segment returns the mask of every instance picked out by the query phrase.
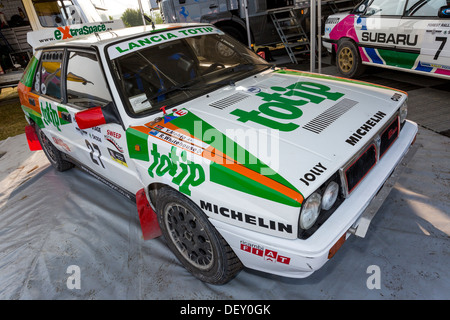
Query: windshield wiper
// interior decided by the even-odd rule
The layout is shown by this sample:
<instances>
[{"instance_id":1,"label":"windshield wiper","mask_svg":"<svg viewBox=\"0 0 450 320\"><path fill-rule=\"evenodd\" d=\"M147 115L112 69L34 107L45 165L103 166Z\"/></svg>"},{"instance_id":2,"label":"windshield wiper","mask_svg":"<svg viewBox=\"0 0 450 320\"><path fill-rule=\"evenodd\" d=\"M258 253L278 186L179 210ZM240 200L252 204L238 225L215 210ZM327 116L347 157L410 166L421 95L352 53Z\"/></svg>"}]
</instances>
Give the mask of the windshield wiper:
<instances>
[{"instance_id":1,"label":"windshield wiper","mask_svg":"<svg viewBox=\"0 0 450 320\"><path fill-rule=\"evenodd\" d=\"M199 80L197 79L193 79L183 84L181 84L175 85L156 93L150 97L148 97L140 103L144 103L160 97L160 96L176 91L183 91L198 90L201 88L194 88L189 86L195 81L192 80Z\"/></svg>"},{"instance_id":2,"label":"windshield wiper","mask_svg":"<svg viewBox=\"0 0 450 320\"><path fill-rule=\"evenodd\" d=\"M156 93L150 97L148 97L140 103L144 103L160 97L160 96L176 91L184 91L199 90L203 90L205 86L198 87L194 87L190 86L195 82L198 82L199 79L193 79L183 84L175 85ZM254 67L259 65L273 68L276 66L273 64L258 64L249 63L245 64L240 64L230 68L225 69L225 71L230 72L250 71L254 69ZM234 86L235 84L234 80L221 80L213 83L206 84L206 88L207 87L218 85L227 85Z\"/></svg>"},{"instance_id":3,"label":"windshield wiper","mask_svg":"<svg viewBox=\"0 0 450 320\"><path fill-rule=\"evenodd\" d=\"M252 70L254 66L259 65L267 66L268 67L275 68L275 64L254 64L248 63L250 64L240 64L230 68L225 69L225 72L232 72L247 71ZM205 88L206 87L210 87L213 86L224 85L235 86L235 81L233 80L219 80L219 81L206 84Z\"/></svg>"},{"instance_id":4,"label":"windshield wiper","mask_svg":"<svg viewBox=\"0 0 450 320\"><path fill-rule=\"evenodd\" d=\"M233 80L219 80L219 81L206 84L205 87L209 87L219 85L224 85L235 86L235 81Z\"/></svg>"},{"instance_id":5,"label":"windshield wiper","mask_svg":"<svg viewBox=\"0 0 450 320\"><path fill-rule=\"evenodd\" d=\"M256 63L247 63L243 64L240 64L236 66L229 69L229 70L233 72L246 71L253 70L255 66L265 66L268 68L273 68L276 66L273 64L266 64L260 63L262 64Z\"/></svg>"}]
</instances>

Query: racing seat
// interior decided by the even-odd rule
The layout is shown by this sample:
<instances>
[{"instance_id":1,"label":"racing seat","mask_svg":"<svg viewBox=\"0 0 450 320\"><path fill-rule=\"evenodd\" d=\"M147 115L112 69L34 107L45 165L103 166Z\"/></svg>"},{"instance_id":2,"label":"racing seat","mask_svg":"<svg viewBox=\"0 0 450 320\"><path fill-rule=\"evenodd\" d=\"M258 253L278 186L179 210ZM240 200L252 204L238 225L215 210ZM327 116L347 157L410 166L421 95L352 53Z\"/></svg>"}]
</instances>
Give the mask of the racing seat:
<instances>
[{"instance_id":1,"label":"racing seat","mask_svg":"<svg viewBox=\"0 0 450 320\"><path fill-rule=\"evenodd\" d=\"M154 63L156 64L164 77L164 81L166 88L175 85L181 85L195 78L200 74L199 69L199 63L196 56L189 45L187 44L185 40L179 40L169 45L161 46L158 51L154 53L153 58Z\"/></svg>"},{"instance_id":2,"label":"racing seat","mask_svg":"<svg viewBox=\"0 0 450 320\"><path fill-rule=\"evenodd\" d=\"M129 71L122 74L124 90L127 96L130 97L138 95L145 93L150 96L160 91L164 86L162 78L158 71L151 65L148 65L143 68L137 71Z\"/></svg>"},{"instance_id":3,"label":"racing seat","mask_svg":"<svg viewBox=\"0 0 450 320\"><path fill-rule=\"evenodd\" d=\"M174 80L175 80L179 83L185 83L194 78L198 75L198 68L196 68L195 61L183 53L175 53L168 57L170 65L175 64L177 72L174 76Z\"/></svg>"}]
</instances>

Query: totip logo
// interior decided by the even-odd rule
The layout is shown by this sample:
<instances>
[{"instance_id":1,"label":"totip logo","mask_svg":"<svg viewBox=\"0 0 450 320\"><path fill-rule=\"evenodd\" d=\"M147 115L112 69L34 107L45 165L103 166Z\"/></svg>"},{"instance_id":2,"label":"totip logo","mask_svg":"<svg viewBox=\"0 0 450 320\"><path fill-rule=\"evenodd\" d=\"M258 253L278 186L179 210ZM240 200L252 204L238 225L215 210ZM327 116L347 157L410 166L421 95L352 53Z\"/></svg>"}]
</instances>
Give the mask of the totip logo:
<instances>
[{"instance_id":1,"label":"totip logo","mask_svg":"<svg viewBox=\"0 0 450 320\"><path fill-rule=\"evenodd\" d=\"M106 25L104 24L100 24L96 25L84 26L80 28L74 28L69 26L61 27L57 27L55 31L54 32L54 36L56 40L63 40L72 38L76 36L82 35L93 34L91 33L106 31Z\"/></svg>"}]
</instances>

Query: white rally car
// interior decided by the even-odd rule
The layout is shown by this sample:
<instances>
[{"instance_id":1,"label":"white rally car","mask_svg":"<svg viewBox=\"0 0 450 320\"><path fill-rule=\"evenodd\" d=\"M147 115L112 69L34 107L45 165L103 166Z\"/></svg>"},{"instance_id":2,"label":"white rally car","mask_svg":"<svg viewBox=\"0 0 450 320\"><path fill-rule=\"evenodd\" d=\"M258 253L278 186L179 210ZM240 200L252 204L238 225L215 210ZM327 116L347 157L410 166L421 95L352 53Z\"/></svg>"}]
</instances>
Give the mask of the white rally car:
<instances>
[{"instance_id":1,"label":"white rally car","mask_svg":"<svg viewBox=\"0 0 450 320\"><path fill-rule=\"evenodd\" d=\"M445 0L401 0L397 1L385 0L365 0L350 13L342 13L329 16L325 24L325 32L323 38L323 44L335 59L339 72L346 77L354 77L360 75L364 70L365 65L376 66L450 79L450 15L450 3Z\"/></svg>"},{"instance_id":2,"label":"white rally car","mask_svg":"<svg viewBox=\"0 0 450 320\"><path fill-rule=\"evenodd\" d=\"M232 279L243 266L288 277L307 277L328 261L351 233L363 237L375 212L373 201L380 202L392 185L395 170L410 149L417 132L417 125L407 120L407 95L403 92L375 85L317 74L274 68L248 49L218 29L206 24L176 24L124 29L84 36L38 48L19 85L21 104L30 126L25 127L30 148L37 149L41 146L53 166L60 171L79 166L136 203L144 239L150 239L163 234L170 248L185 267L201 280L220 285Z\"/></svg>"}]
</instances>

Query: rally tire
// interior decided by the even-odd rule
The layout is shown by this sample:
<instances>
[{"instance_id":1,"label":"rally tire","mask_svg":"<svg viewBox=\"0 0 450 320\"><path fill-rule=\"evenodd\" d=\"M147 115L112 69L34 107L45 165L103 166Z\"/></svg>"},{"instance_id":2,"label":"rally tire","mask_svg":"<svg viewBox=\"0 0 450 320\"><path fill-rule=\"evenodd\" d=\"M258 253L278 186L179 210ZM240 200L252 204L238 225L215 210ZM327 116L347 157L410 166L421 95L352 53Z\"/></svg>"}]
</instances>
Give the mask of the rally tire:
<instances>
[{"instance_id":1,"label":"rally tire","mask_svg":"<svg viewBox=\"0 0 450 320\"><path fill-rule=\"evenodd\" d=\"M158 221L163 235L166 240L168 246L185 268L196 277L202 281L217 285L225 284L234 278L244 266L228 244L209 221L207 217L199 207L185 196L173 189L169 188L164 188L158 192L158 195L156 207L158 215Z\"/></svg>"},{"instance_id":2,"label":"rally tire","mask_svg":"<svg viewBox=\"0 0 450 320\"><path fill-rule=\"evenodd\" d=\"M37 135L42 148L46 156L53 167L58 171L65 171L71 169L74 165L70 162L63 159L63 155L52 143L45 134L39 127L35 126Z\"/></svg>"},{"instance_id":3,"label":"rally tire","mask_svg":"<svg viewBox=\"0 0 450 320\"><path fill-rule=\"evenodd\" d=\"M364 71L365 67L362 63L362 60L357 47L353 41L348 40L344 40L339 43L337 52L336 53L336 65L338 69L339 73L345 77L352 78L360 76Z\"/></svg>"}]
</instances>

